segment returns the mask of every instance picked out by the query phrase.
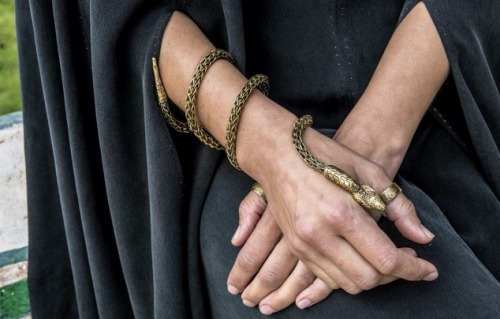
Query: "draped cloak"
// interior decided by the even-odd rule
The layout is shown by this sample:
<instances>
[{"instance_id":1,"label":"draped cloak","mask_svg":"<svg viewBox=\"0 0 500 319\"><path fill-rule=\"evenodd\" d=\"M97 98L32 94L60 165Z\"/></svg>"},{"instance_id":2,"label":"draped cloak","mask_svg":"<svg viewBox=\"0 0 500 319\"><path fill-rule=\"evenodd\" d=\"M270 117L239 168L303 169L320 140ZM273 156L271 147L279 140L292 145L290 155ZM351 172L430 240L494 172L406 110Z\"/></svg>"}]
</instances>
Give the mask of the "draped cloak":
<instances>
[{"instance_id":1,"label":"draped cloak","mask_svg":"<svg viewBox=\"0 0 500 319\"><path fill-rule=\"evenodd\" d=\"M173 132L164 122L155 97L151 58L158 55L163 31L174 9L185 11L217 47L228 50L235 58L237 66L247 77L262 71L271 77L271 98L299 115L305 114L304 104L311 104L310 112L321 126L336 128L362 93L394 29L417 1L373 1L368 12L362 10L366 5L357 1L331 1L326 20L331 19L333 33L308 37L309 27L319 23L311 16L304 18L314 2L286 1L202 0L178 4L167 1L126 0L120 1L17 0L16 9L24 119L29 219L29 284L32 312L37 318L129 318L207 318L210 307L200 262L199 223L205 200L223 155L200 144L194 137ZM437 97L426 118L439 124L474 163L482 183L476 194L458 195L463 187L476 180L440 158L439 145L420 153L411 149L401 169L401 175L426 193L442 210L465 242L494 276L500 277L500 258L483 246L486 241L499 248L500 152L500 29L498 1L424 0L439 33L451 65L451 75L444 87L443 104ZM350 38L343 36L348 28L359 28L358 41L366 44L353 60L335 60L336 54L346 57ZM353 92L332 96L326 85L332 73L340 74L336 79ZM269 32L257 23L267 14L275 14L272 27L289 31L281 34ZM489 209L478 211L481 193L495 199ZM349 85L349 67L369 66ZM470 217L453 217L453 211L472 212ZM335 112L325 111L324 105L336 105ZM424 134L417 133L414 144L424 140ZM366 24L353 25L362 15ZM303 39L288 52L289 44ZM287 14L298 15L296 19L287 18ZM364 32L375 27L380 32Z\"/></svg>"}]
</instances>

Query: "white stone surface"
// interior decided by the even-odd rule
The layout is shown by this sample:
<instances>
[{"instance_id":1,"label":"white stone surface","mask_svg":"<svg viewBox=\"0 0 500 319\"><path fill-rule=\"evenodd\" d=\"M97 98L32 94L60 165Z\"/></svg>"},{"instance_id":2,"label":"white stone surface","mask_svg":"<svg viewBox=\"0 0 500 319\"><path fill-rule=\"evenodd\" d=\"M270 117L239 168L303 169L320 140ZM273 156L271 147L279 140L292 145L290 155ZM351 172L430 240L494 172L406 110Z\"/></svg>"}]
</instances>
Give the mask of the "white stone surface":
<instances>
[{"instance_id":1,"label":"white stone surface","mask_svg":"<svg viewBox=\"0 0 500 319\"><path fill-rule=\"evenodd\" d=\"M26 192L26 181L24 157L23 136L23 124L14 124L11 127L0 129L0 253L6 251L27 246L27 215Z\"/></svg>"}]
</instances>

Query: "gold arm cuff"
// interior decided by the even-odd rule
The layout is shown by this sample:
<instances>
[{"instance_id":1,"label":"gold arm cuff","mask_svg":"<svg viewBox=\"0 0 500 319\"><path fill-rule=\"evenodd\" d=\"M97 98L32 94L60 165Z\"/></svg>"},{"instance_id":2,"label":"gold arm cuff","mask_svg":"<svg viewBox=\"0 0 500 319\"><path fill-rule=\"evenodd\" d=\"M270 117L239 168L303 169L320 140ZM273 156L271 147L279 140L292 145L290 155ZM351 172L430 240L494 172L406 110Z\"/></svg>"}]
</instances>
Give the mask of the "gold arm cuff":
<instances>
[{"instance_id":1,"label":"gold arm cuff","mask_svg":"<svg viewBox=\"0 0 500 319\"><path fill-rule=\"evenodd\" d=\"M179 132L184 133L189 133L190 131L188 124L180 121L176 119L169 107L169 101L168 96L164 87L160 76L156 58L152 57L152 64L155 83L156 90L156 94L158 101L158 103L162 111L165 121L174 129Z\"/></svg>"},{"instance_id":2,"label":"gold arm cuff","mask_svg":"<svg viewBox=\"0 0 500 319\"><path fill-rule=\"evenodd\" d=\"M267 95L269 91L269 81L267 76L259 74L250 78L246 83L236 98L230 115L226 132L226 151L229 162L237 169L241 170L237 161L236 154L236 142L238 126L242 110L247 100L253 91L257 88L263 93Z\"/></svg>"},{"instance_id":3,"label":"gold arm cuff","mask_svg":"<svg viewBox=\"0 0 500 319\"><path fill-rule=\"evenodd\" d=\"M188 124L190 129L198 139L208 146L215 149L223 150L224 148L219 142L205 131L198 122L195 112L195 108L197 96L197 93L202 81L210 66L214 64L218 59L223 59L231 63L235 62L233 59L225 50L215 49L208 53L202 60L197 67L192 80L189 86L186 98L186 112L185 112Z\"/></svg>"}]
</instances>

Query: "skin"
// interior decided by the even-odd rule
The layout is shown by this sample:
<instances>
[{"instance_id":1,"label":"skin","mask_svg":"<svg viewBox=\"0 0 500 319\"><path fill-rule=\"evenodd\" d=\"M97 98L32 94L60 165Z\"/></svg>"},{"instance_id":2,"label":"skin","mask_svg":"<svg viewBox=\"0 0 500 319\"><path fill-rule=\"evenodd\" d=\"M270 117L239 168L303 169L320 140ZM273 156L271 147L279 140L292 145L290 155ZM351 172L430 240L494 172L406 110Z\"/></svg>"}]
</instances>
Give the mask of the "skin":
<instances>
[{"instance_id":1,"label":"skin","mask_svg":"<svg viewBox=\"0 0 500 319\"><path fill-rule=\"evenodd\" d=\"M254 92L248 100L242 114L237 137L237 158L242 170L262 185L269 202L261 219L257 215L247 220L259 221L239 256L228 280L229 289L239 293L246 288L254 291L243 295L244 303L250 306L260 303L261 311L267 314L266 305L275 311L285 307L275 302L280 287L294 287L294 296L285 296L292 302L300 291L307 297L322 296L338 288L354 294L398 278L409 280L435 280L438 270L430 263L417 257L408 248L397 248L378 226L375 220L356 203L350 195L307 166L290 143L291 129L298 118L259 92ZM379 192L390 185L395 172L388 174L384 167L370 160L380 151L372 151L364 144L374 137L368 134L364 139L346 138L364 126L357 123L367 115L362 110L349 116L335 140L327 138L309 127L304 134L304 142L315 156L322 161L338 166L360 181L371 185ZM159 61L160 73L170 98L183 109L188 86L197 63L214 47L192 21L183 14L175 12L164 33ZM196 106L199 122L219 141L224 143L227 121L235 98L247 79L232 65L219 60L208 71L200 87ZM410 201L402 193L388 207L388 216L406 237L418 243L427 243L432 239L422 226ZM268 243L265 247L249 249L262 228L261 243ZM278 276L266 271L281 263L287 266ZM395 142L388 145L403 145L405 135L391 135ZM360 99L359 107L370 108L384 103L363 104ZM396 116L403 112L389 112L390 121L399 120ZM245 241L249 231L243 231L239 242ZM255 253L243 257L248 250ZM376 87L373 96L379 97ZM250 279L257 273L255 278L249 286ZM398 73L393 70L389 75Z\"/></svg>"},{"instance_id":2,"label":"skin","mask_svg":"<svg viewBox=\"0 0 500 319\"><path fill-rule=\"evenodd\" d=\"M448 75L449 67L445 52L434 25L423 3L418 3L396 30L388 45L369 85L360 100L339 129L335 139L345 145L382 166L392 179L396 174L418 125L435 95ZM272 226L272 219L266 209L266 205L255 193L250 193L243 201L240 208L240 226L232 240L233 245L239 246L246 242L228 278L229 291L233 293L243 291L242 297L245 304L249 306L259 304L262 313L269 314L287 307L295 301L298 307L303 308L316 303L327 297L336 287L331 287L318 278L282 245L281 233ZM412 226L403 224L409 221L401 216L399 210L393 210L395 203L391 203L388 208L394 212L388 215L403 233ZM385 276L378 284L384 284L399 278L392 276ZM262 250L257 250L260 242L271 242ZM413 250L407 249L408 254L415 254ZM409 239L413 234L405 234ZM259 223L260 214L264 214ZM375 219L381 217L374 214ZM244 260L245 267L241 267Z\"/></svg>"}]
</instances>

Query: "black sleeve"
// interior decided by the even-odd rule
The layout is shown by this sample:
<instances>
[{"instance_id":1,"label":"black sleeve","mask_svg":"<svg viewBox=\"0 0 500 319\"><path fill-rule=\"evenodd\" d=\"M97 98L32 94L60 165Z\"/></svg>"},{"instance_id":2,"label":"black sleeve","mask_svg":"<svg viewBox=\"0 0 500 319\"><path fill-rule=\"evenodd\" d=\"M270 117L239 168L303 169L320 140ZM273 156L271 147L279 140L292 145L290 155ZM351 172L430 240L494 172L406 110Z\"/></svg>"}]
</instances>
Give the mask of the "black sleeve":
<instances>
[{"instance_id":1,"label":"black sleeve","mask_svg":"<svg viewBox=\"0 0 500 319\"><path fill-rule=\"evenodd\" d=\"M461 107L474 150L486 179L498 197L500 197L500 96L499 92L500 82L500 21L497 16L500 11L500 2L492 0L486 1L457 0L453 1L445 0L423 0L425 5L435 25L443 43L450 65L452 79L455 83ZM401 15L401 20L419 1L417 0L407 0Z\"/></svg>"}]
</instances>

